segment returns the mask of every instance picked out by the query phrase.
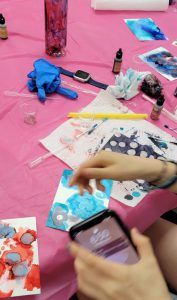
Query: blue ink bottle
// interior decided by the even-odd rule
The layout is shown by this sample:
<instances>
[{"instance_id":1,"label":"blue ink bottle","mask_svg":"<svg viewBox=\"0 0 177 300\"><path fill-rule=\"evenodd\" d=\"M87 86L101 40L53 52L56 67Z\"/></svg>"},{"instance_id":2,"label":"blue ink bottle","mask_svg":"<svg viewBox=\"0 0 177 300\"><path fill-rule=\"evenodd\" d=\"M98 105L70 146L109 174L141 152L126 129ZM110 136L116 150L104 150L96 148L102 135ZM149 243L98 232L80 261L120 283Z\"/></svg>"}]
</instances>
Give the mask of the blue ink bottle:
<instances>
[{"instance_id":1,"label":"blue ink bottle","mask_svg":"<svg viewBox=\"0 0 177 300\"><path fill-rule=\"evenodd\" d=\"M157 99L156 103L154 105L151 113L150 116L152 120L158 120L160 115L163 108L163 105L165 100L164 95L160 95Z\"/></svg>"}]
</instances>

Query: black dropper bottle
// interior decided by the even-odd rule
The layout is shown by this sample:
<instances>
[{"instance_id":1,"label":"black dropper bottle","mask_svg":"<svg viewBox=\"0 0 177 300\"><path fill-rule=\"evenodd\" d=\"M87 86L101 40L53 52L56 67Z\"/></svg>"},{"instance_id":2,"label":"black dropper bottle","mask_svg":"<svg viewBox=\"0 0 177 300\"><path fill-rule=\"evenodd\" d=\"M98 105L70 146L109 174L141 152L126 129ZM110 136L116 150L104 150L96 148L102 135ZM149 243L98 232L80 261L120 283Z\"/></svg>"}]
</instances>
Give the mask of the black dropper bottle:
<instances>
[{"instance_id":1,"label":"black dropper bottle","mask_svg":"<svg viewBox=\"0 0 177 300\"><path fill-rule=\"evenodd\" d=\"M158 120L160 115L163 108L163 105L165 100L164 95L160 95L157 99L157 100L153 107L152 111L150 115L151 119L156 120Z\"/></svg>"},{"instance_id":2,"label":"black dropper bottle","mask_svg":"<svg viewBox=\"0 0 177 300\"><path fill-rule=\"evenodd\" d=\"M116 53L116 58L115 56L113 67L112 72L116 74L120 73L121 66L123 53L121 48L119 48L119 49Z\"/></svg>"},{"instance_id":3,"label":"black dropper bottle","mask_svg":"<svg viewBox=\"0 0 177 300\"><path fill-rule=\"evenodd\" d=\"M5 19L1 13L0 15L0 24L3 25L5 24Z\"/></svg>"}]
</instances>

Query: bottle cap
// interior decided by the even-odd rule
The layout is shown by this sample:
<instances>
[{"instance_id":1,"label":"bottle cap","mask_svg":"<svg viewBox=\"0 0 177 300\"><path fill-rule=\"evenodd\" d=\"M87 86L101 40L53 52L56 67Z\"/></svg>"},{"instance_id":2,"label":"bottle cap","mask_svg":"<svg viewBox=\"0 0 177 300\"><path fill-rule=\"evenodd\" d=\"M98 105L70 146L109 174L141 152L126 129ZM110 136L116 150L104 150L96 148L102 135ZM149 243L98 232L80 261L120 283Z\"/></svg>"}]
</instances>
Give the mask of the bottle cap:
<instances>
[{"instance_id":1,"label":"bottle cap","mask_svg":"<svg viewBox=\"0 0 177 300\"><path fill-rule=\"evenodd\" d=\"M159 106L162 106L163 105L165 100L164 95L160 95L157 100L156 104Z\"/></svg>"},{"instance_id":2,"label":"bottle cap","mask_svg":"<svg viewBox=\"0 0 177 300\"><path fill-rule=\"evenodd\" d=\"M4 25L5 23L5 19L1 13L0 15L0 25Z\"/></svg>"},{"instance_id":3,"label":"bottle cap","mask_svg":"<svg viewBox=\"0 0 177 300\"><path fill-rule=\"evenodd\" d=\"M116 54L116 58L119 59L121 59L123 55L122 49L120 47Z\"/></svg>"}]
</instances>

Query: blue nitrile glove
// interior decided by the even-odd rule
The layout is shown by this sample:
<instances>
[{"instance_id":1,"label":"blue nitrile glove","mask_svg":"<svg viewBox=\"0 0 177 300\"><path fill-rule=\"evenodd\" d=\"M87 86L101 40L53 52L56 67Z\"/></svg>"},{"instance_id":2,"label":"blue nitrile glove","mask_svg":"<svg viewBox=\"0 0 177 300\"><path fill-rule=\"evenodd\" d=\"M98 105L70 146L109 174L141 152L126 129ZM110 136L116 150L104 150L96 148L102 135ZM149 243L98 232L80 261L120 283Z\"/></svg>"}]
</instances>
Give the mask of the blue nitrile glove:
<instances>
[{"instance_id":1,"label":"blue nitrile glove","mask_svg":"<svg viewBox=\"0 0 177 300\"><path fill-rule=\"evenodd\" d=\"M30 72L27 76L27 77L31 79L27 83L29 91L34 92L38 92L38 97L41 102L45 102L46 98L46 94L50 94L55 92L63 95L67 97L72 100L77 98L79 96L76 92L66 88L61 87L60 85L61 81L60 76L60 71L57 67L46 60L44 59L39 59L34 62L34 70Z\"/></svg>"}]
</instances>

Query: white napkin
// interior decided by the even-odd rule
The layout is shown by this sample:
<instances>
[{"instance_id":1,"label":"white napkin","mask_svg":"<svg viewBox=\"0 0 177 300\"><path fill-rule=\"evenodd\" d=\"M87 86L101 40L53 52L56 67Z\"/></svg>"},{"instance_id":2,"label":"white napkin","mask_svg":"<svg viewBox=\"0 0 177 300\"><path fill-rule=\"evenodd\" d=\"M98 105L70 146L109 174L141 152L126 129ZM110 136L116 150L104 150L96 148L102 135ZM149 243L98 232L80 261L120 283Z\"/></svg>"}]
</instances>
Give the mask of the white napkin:
<instances>
[{"instance_id":1,"label":"white napkin","mask_svg":"<svg viewBox=\"0 0 177 300\"><path fill-rule=\"evenodd\" d=\"M139 85L142 80L149 72L139 72L129 68L124 76L122 72L120 74L115 77L115 86L108 86L107 91L116 98L122 98L126 100L129 100L134 97L139 93L139 88L138 90Z\"/></svg>"},{"instance_id":2,"label":"white napkin","mask_svg":"<svg viewBox=\"0 0 177 300\"><path fill-rule=\"evenodd\" d=\"M169 0L91 0L91 7L96 10L132 10L151 11L166 11L169 5Z\"/></svg>"}]
</instances>

